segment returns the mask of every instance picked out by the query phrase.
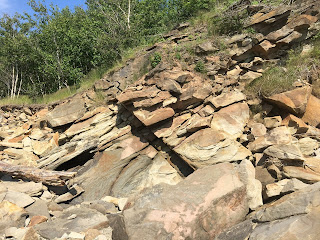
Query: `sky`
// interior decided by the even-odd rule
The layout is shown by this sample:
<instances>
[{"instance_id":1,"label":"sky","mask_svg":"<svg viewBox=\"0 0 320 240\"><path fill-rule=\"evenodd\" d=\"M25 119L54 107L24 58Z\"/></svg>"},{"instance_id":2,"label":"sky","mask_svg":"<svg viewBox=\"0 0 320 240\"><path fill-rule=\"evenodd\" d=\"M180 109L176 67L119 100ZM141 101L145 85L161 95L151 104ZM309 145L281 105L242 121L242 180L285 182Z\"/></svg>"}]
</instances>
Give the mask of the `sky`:
<instances>
[{"instance_id":1,"label":"sky","mask_svg":"<svg viewBox=\"0 0 320 240\"><path fill-rule=\"evenodd\" d=\"M22 13L25 11L29 13L33 12L32 11L28 4L27 5L28 0L0 0L0 16L5 13L10 14L8 15L13 15L15 12ZM61 9L65 7L65 6L69 6L71 9L75 6L79 5L81 6L85 6L85 0L45 0L45 1L48 5L51 3L55 4L53 5L58 5Z\"/></svg>"}]
</instances>

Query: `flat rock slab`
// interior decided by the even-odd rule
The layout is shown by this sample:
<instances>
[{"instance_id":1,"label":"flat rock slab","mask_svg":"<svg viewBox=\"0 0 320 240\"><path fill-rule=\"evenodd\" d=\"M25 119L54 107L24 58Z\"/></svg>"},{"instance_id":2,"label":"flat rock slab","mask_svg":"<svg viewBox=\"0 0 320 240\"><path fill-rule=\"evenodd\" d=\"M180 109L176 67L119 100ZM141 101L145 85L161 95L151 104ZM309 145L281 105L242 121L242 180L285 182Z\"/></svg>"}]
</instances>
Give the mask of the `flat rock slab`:
<instances>
[{"instance_id":1,"label":"flat rock slab","mask_svg":"<svg viewBox=\"0 0 320 240\"><path fill-rule=\"evenodd\" d=\"M46 118L48 122L51 127L57 127L65 125L73 122L83 116L86 110L84 100L81 98L76 98L63 104L59 105L53 110L47 114Z\"/></svg>"},{"instance_id":2,"label":"flat rock slab","mask_svg":"<svg viewBox=\"0 0 320 240\"><path fill-rule=\"evenodd\" d=\"M213 239L218 234L243 220L248 211L245 186L241 181L234 166L229 163L224 163L198 170L189 176L183 181L174 186L162 185L158 185L136 199L132 208L128 209L124 211L124 217L126 228L129 238L133 240L141 239Z\"/></svg>"},{"instance_id":3,"label":"flat rock slab","mask_svg":"<svg viewBox=\"0 0 320 240\"><path fill-rule=\"evenodd\" d=\"M84 232L91 228L108 227L108 218L103 214L95 210L87 208L81 207L70 207L62 213L62 215L52 221L39 224L34 227L43 238L49 239L60 238L64 233L79 232Z\"/></svg>"}]
</instances>

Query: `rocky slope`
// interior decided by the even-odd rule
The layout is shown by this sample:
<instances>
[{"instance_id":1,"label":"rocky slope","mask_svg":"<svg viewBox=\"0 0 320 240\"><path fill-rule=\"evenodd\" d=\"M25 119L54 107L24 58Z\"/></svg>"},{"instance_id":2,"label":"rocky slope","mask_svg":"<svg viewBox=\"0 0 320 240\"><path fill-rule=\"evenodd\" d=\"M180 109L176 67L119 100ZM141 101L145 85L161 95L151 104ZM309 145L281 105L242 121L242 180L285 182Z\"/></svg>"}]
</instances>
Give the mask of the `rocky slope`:
<instances>
[{"instance_id":1,"label":"rocky slope","mask_svg":"<svg viewBox=\"0 0 320 240\"><path fill-rule=\"evenodd\" d=\"M320 129L320 99L313 95L312 86L306 82L295 82L296 89L259 100L248 97L244 91L245 85L263 75L265 62L277 62L286 52L297 44L308 42L319 30L319 1L308 1L296 5L273 8L262 6L247 6L252 15L247 27L254 28L256 33L237 35L223 40L228 48L227 54L222 54L213 38L197 43L192 36L203 34L206 30L183 24L165 36L166 40L150 48L119 70L96 82L94 89L49 106L1 106L0 153L0 199L0 232L3 239L165 239L317 239L319 234L320 164ZM194 44L195 57L185 52L181 57L185 62L164 58L160 64L136 81L137 76L148 68L150 56L157 52L164 54L189 42ZM193 69L197 61L203 61L207 70L207 75L195 73ZM97 107L96 94L105 96L105 104ZM257 113L252 112L258 105L262 109Z\"/></svg>"}]
</instances>

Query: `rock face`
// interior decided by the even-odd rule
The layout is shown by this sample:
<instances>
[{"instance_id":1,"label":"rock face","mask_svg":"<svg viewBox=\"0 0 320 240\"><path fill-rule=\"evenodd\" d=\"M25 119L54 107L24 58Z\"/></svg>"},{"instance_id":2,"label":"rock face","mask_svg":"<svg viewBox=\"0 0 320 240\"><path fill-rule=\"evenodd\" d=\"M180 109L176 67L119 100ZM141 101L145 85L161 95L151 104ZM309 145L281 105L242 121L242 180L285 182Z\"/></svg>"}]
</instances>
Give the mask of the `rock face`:
<instances>
[{"instance_id":1,"label":"rock face","mask_svg":"<svg viewBox=\"0 0 320 240\"><path fill-rule=\"evenodd\" d=\"M167 187L162 185L155 188L136 200L133 207L124 211L124 218L129 239L163 239L169 236L173 239L183 238L206 239L211 239L228 227L241 221L248 212L245 187L239 178L232 164L228 163L224 163L199 170L187 178L182 182L172 187Z\"/></svg>"}]
</instances>

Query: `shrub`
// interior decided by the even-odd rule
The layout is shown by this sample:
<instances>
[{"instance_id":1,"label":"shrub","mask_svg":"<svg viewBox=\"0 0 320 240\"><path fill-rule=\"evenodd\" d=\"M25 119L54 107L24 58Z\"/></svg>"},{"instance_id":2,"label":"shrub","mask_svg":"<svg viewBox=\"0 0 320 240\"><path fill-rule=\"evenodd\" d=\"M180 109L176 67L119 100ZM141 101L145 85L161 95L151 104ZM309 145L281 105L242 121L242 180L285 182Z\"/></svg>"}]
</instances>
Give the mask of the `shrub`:
<instances>
[{"instance_id":1,"label":"shrub","mask_svg":"<svg viewBox=\"0 0 320 240\"><path fill-rule=\"evenodd\" d=\"M160 53L156 52L152 57L151 60L151 64L152 68L154 68L161 62L162 58Z\"/></svg>"},{"instance_id":2,"label":"shrub","mask_svg":"<svg viewBox=\"0 0 320 240\"><path fill-rule=\"evenodd\" d=\"M195 67L194 70L201 73L205 73L206 72L206 68L204 62L201 60L197 62Z\"/></svg>"}]
</instances>

